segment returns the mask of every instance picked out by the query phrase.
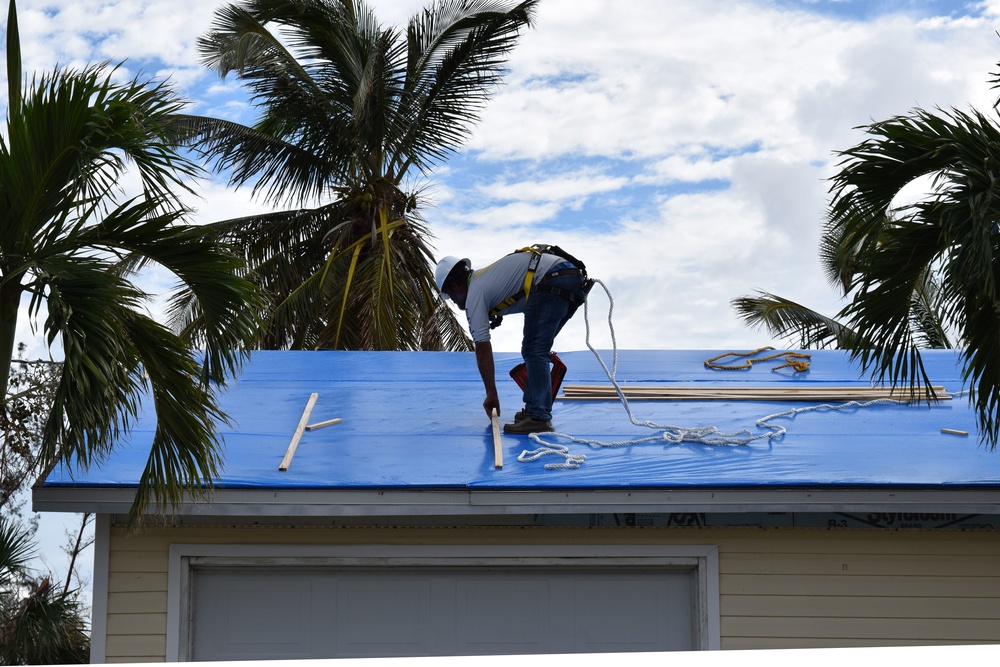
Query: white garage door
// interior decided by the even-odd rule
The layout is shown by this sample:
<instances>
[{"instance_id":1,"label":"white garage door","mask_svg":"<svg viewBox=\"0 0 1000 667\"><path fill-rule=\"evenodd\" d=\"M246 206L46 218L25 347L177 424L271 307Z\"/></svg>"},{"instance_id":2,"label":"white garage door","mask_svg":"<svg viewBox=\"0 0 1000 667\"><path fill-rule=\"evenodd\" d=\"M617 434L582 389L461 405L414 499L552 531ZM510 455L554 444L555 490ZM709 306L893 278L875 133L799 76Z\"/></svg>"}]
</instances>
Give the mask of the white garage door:
<instances>
[{"instance_id":1,"label":"white garage door","mask_svg":"<svg viewBox=\"0 0 1000 667\"><path fill-rule=\"evenodd\" d=\"M696 648L696 578L694 568L662 567L548 567L544 566L347 568L289 566L285 567L204 567L191 570L190 657L195 660L226 660L453 655L522 654L688 650Z\"/></svg>"}]
</instances>

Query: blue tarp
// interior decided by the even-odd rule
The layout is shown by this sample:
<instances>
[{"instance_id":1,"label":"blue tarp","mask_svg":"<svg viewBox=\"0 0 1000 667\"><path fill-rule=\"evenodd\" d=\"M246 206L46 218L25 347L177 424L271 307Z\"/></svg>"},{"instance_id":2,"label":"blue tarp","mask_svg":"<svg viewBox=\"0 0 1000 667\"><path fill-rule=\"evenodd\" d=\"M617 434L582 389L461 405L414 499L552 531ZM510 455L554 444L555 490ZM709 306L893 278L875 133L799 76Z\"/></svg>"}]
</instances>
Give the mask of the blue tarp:
<instances>
[{"instance_id":1,"label":"blue tarp","mask_svg":"<svg viewBox=\"0 0 1000 667\"><path fill-rule=\"evenodd\" d=\"M254 353L238 378L224 390L220 403L233 422L221 430L225 445L225 468L215 485L220 488L357 489L607 489L845 487L1000 487L1000 451L990 451L978 441L974 412L965 396L932 404L883 404L839 410L822 409L773 420L788 431L775 440L762 439L743 446L657 442L607 447L562 441L572 453L587 456L578 469L545 469L545 464L564 460L555 455L528 462L517 462L517 455L540 446L525 436L503 435L504 467L495 469L491 425L482 408L483 391L472 353L396 352L272 351ZM706 369L703 361L724 351L643 351L620 351L616 377L629 385L696 386L869 387L858 368L840 351L812 351L808 371L769 370L779 362L766 362L744 372ZM717 427L721 433L767 433L755 423L762 417L816 404L786 401L632 401L635 418L677 427ZM559 432L612 444L647 437L664 431L635 426L619 401L556 401L553 423ZM135 486L146 462L154 419L147 413L109 460L86 471L57 467L45 478L44 486ZM953 393L963 389L957 352L933 351L923 354L932 382ZM588 351L559 354L569 368L563 384L609 384L597 359ZM309 422L341 418L343 423L304 433L288 471L277 469L312 392L319 394ZM516 354L497 354L497 373L505 418L521 407L520 390L505 372L521 360ZM968 431L969 437L943 434L941 428ZM611 352L602 351L603 357L610 368Z\"/></svg>"}]
</instances>

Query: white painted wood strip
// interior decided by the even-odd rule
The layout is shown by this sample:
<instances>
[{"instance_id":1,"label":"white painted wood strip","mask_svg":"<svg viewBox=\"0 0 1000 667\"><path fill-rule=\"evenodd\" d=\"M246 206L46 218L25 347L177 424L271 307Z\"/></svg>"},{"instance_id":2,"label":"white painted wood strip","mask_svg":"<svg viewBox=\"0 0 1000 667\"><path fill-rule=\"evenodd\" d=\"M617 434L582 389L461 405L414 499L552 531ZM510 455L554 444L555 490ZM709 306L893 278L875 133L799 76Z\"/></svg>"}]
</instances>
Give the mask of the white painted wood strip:
<instances>
[{"instance_id":1,"label":"white painted wood strip","mask_svg":"<svg viewBox=\"0 0 1000 667\"><path fill-rule=\"evenodd\" d=\"M503 468L502 435L501 437L498 415L496 409L493 409L491 416L492 429L494 448L494 462L495 468Z\"/></svg>"},{"instance_id":2,"label":"white painted wood strip","mask_svg":"<svg viewBox=\"0 0 1000 667\"><path fill-rule=\"evenodd\" d=\"M305 408L282 461L279 467L279 471L286 471L289 466L297 448L299 441L305 430L311 412L318 398L318 393L312 393L309 398Z\"/></svg>"},{"instance_id":3,"label":"white painted wood strip","mask_svg":"<svg viewBox=\"0 0 1000 667\"><path fill-rule=\"evenodd\" d=\"M306 431L310 431L319 429L327 426L336 424L342 422L342 418L336 418L308 425L305 428Z\"/></svg>"},{"instance_id":4,"label":"white painted wood strip","mask_svg":"<svg viewBox=\"0 0 1000 667\"><path fill-rule=\"evenodd\" d=\"M893 389L885 387L695 387L621 386L622 392L627 398L634 400L770 400L777 401L872 400L882 398L893 398L899 400L926 400L929 395L924 387L916 388L912 394L908 388ZM619 396L612 386L601 385L566 385L560 398L566 400L612 400ZM942 386L936 386L932 389L935 399L949 400L950 396Z\"/></svg>"}]
</instances>

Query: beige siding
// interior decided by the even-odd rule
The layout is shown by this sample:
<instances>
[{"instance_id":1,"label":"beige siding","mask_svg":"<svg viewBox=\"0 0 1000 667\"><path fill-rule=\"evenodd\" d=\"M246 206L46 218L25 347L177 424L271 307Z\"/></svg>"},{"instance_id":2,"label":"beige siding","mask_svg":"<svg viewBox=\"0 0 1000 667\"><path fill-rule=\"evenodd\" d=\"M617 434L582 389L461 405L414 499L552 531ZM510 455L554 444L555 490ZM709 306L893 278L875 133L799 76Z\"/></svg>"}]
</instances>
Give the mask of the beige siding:
<instances>
[{"instance_id":1,"label":"beige siding","mask_svg":"<svg viewBox=\"0 0 1000 667\"><path fill-rule=\"evenodd\" d=\"M933 532L815 531L766 531L720 545L720 577L723 648L770 648L991 643L1000 642L1000 536L994 533Z\"/></svg>"},{"instance_id":2,"label":"beige siding","mask_svg":"<svg viewBox=\"0 0 1000 667\"><path fill-rule=\"evenodd\" d=\"M171 543L228 544L612 544L717 545L719 552L722 649L1000 643L1000 534L987 532L762 529L550 528L266 528L179 527L150 529L130 538L119 527L111 530L106 659L110 662L134 662L165 659L168 549Z\"/></svg>"}]
</instances>

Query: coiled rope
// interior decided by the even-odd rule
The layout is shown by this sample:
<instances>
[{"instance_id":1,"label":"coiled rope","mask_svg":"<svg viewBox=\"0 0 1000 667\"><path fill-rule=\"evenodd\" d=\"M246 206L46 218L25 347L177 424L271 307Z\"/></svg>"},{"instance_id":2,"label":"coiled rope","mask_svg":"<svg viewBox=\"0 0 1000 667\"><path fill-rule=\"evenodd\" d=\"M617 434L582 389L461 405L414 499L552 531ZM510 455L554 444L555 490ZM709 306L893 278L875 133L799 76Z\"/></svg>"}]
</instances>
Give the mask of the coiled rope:
<instances>
[{"instance_id":1,"label":"coiled rope","mask_svg":"<svg viewBox=\"0 0 1000 667\"><path fill-rule=\"evenodd\" d=\"M547 456L561 457L564 461L544 464L544 469L578 469L586 459L585 454L571 452L569 446L546 438L555 438L596 448L616 448L651 443L663 442L672 445L684 443L693 443L714 446L745 446L759 440L773 441L782 437L786 432L786 427L771 422L783 418L793 418L800 413L816 411L840 411L863 408L879 404L900 404L910 402L903 399L881 398L864 401L852 401L836 404L823 404L794 408L762 417L754 424L764 432L754 433L747 429L732 433L722 433L716 426L686 427L659 423L636 418L625 395L616 379L618 360L618 349L612 318L614 301L609 289L600 279L594 279L594 283L600 285L609 299L608 324L612 341L612 365L609 369L603 358L591 343L591 331L589 319L589 299L584 302L584 316L587 348L594 354L612 385L632 424L659 431L657 435L613 442L582 438L559 432L529 434L529 438L539 446L535 449L522 451L516 459L520 462L531 462Z\"/></svg>"},{"instance_id":2,"label":"coiled rope","mask_svg":"<svg viewBox=\"0 0 1000 667\"><path fill-rule=\"evenodd\" d=\"M785 363L774 367L770 370L775 371L785 368L791 368L797 372L808 371L811 355L802 353L790 352L778 352L774 354L762 357L756 357L760 353L766 351L772 351L776 349L768 345L746 353L730 352L724 353L705 361L704 365L708 368L716 370L747 370L752 368L753 364L780 358L784 359ZM719 360L727 357L745 358L742 364L720 364Z\"/></svg>"}]
</instances>

